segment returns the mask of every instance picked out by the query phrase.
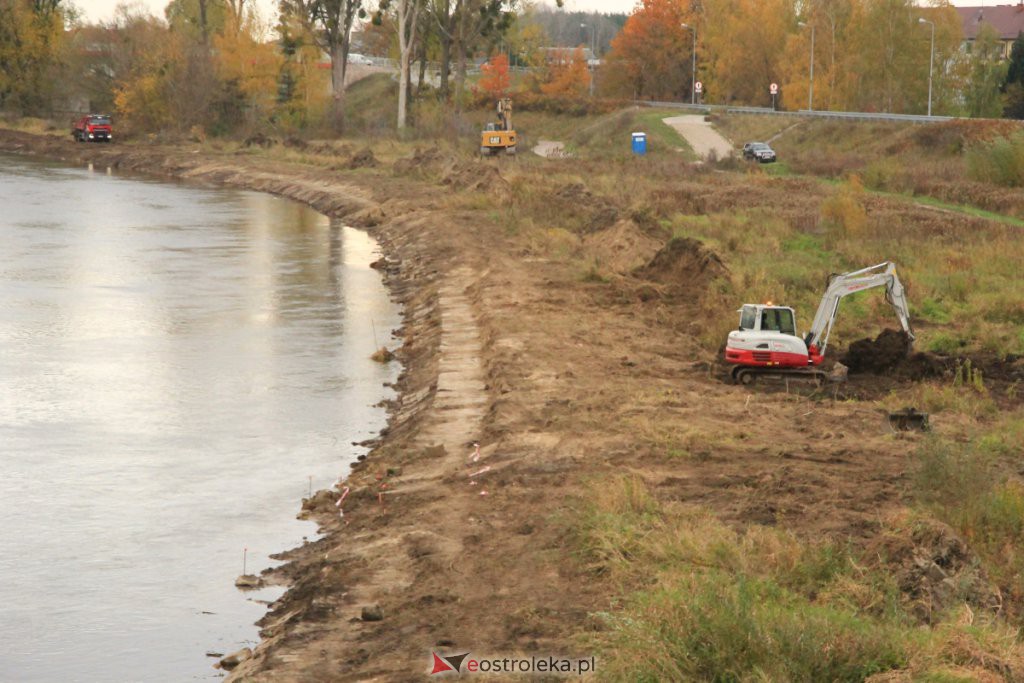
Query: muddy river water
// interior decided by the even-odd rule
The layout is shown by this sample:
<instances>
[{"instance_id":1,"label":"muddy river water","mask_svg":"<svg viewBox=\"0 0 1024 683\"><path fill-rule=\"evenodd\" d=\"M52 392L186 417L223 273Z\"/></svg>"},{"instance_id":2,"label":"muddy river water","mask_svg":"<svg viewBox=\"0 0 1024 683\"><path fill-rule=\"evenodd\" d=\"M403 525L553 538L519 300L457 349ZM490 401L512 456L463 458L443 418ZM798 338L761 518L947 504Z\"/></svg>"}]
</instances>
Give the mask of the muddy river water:
<instances>
[{"instance_id":1,"label":"muddy river water","mask_svg":"<svg viewBox=\"0 0 1024 683\"><path fill-rule=\"evenodd\" d=\"M376 435L387 417L376 404L391 394L382 383L394 380L398 369L368 360L399 322L399 312L369 264L377 255L372 239L295 203L261 194L148 181L0 156L0 681L182 681L218 678L208 651L228 653L257 640L256 621L276 591L242 594L232 586L245 564L251 574L274 563L268 556L316 534L313 525L294 520L302 496L331 484L363 450L350 444Z\"/></svg>"}]
</instances>

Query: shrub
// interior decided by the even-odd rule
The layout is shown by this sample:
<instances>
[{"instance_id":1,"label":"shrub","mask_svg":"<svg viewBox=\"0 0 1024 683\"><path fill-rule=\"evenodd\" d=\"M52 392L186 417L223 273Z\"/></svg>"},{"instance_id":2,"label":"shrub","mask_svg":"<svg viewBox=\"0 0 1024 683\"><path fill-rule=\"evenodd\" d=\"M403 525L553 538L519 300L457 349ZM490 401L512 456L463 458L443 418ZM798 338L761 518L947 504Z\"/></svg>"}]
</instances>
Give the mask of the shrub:
<instances>
[{"instance_id":1,"label":"shrub","mask_svg":"<svg viewBox=\"0 0 1024 683\"><path fill-rule=\"evenodd\" d=\"M843 237L859 237L865 235L867 224L867 214L862 202L863 187L857 176L852 176L849 182L844 184L835 194L824 201L821 206L822 219Z\"/></svg>"},{"instance_id":2,"label":"shrub","mask_svg":"<svg viewBox=\"0 0 1024 683\"><path fill-rule=\"evenodd\" d=\"M1024 134L1019 133L1013 136L997 139L989 143L975 146L968 152L967 157L969 175L974 179L1010 187L1024 187Z\"/></svg>"}]
</instances>

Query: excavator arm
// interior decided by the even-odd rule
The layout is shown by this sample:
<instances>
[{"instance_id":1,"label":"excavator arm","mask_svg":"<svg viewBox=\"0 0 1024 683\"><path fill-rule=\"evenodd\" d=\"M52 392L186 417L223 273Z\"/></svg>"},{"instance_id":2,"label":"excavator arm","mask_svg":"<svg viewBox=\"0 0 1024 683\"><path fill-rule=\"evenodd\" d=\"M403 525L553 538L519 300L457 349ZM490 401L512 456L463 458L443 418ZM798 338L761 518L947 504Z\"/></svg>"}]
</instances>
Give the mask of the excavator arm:
<instances>
[{"instance_id":1,"label":"excavator arm","mask_svg":"<svg viewBox=\"0 0 1024 683\"><path fill-rule=\"evenodd\" d=\"M887 262L849 273L833 275L829 277L826 291L819 305L810 330L805 340L808 347L816 347L818 355L824 355L830 333L834 324L840 300L850 294L881 286L886 287L886 299L895 310L905 333L912 342L914 337L909 318L909 311L904 289L898 277L893 263Z\"/></svg>"}]
</instances>

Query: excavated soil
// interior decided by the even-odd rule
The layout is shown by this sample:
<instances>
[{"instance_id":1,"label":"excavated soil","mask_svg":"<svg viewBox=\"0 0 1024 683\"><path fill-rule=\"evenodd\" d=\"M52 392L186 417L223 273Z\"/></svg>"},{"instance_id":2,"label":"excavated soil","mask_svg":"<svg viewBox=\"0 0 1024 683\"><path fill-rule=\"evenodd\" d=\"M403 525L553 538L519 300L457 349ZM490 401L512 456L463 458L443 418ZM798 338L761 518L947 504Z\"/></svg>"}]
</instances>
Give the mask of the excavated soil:
<instances>
[{"instance_id":1,"label":"excavated soil","mask_svg":"<svg viewBox=\"0 0 1024 683\"><path fill-rule=\"evenodd\" d=\"M625 275L646 264L658 253L662 246L662 242L646 233L632 219L622 219L610 228L589 234L583 240L584 247L594 259L598 267L620 275Z\"/></svg>"},{"instance_id":2,"label":"excavated soil","mask_svg":"<svg viewBox=\"0 0 1024 683\"><path fill-rule=\"evenodd\" d=\"M841 362L848 367L851 374L892 374L903 379L920 380L941 377L950 373L956 367L956 359L925 352L911 353L912 341L902 330L884 329L875 339L866 338L851 343L845 355L841 356Z\"/></svg>"},{"instance_id":3,"label":"excavated soil","mask_svg":"<svg viewBox=\"0 0 1024 683\"><path fill-rule=\"evenodd\" d=\"M841 359L842 363L848 367L851 373L873 373L877 374L890 370L903 363L908 359L912 343L910 339L904 332L890 329L885 329L874 339L866 338L851 343L847 352Z\"/></svg>"},{"instance_id":4,"label":"excavated soil","mask_svg":"<svg viewBox=\"0 0 1024 683\"><path fill-rule=\"evenodd\" d=\"M702 292L710 281L727 274L728 270L717 254L707 248L700 241L690 238L674 238L658 251L647 264L633 271L636 277L661 285L666 295L673 296L687 295Z\"/></svg>"},{"instance_id":5,"label":"excavated soil","mask_svg":"<svg viewBox=\"0 0 1024 683\"><path fill-rule=\"evenodd\" d=\"M941 378L951 378L968 368L979 373L984 382L993 382L1000 386L1024 380L1024 360L1014 355L1000 356L992 354L967 354L950 356L928 352L911 352L912 343L903 331L885 329L875 339L867 338L853 342L840 360L854 374L886 375L897 379L918 381Z\"/></svg>"}]
</instances>

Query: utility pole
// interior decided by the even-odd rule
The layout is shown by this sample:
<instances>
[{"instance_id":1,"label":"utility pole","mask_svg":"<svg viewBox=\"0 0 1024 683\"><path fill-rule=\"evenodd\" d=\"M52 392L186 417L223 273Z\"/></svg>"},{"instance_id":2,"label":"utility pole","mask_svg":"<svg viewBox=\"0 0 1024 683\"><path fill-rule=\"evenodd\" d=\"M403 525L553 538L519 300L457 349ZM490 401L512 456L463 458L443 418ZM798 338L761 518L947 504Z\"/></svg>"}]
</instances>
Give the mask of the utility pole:
<instances>
[{"instance_id":1,"label":"utility pole","mask_svg":"<svg viewBox=\"0 0 1024 683\"><path fill-rule=\"evenodd\" d=\"M813 96L814 74L814 56L815 34L815 28L813 24L808 24L804 22L798 22L799 26L805 27L809 25L811 31L810 52L809 80L808 110L813 112Z\"/></svg>"},{"instance_id":2,"label":"utility pole","mask_svg":"<svg viewBox=\"0 0 1024 683\"><path fill-rule=\"evenodd\" d=\"M934 22L927 20L922 17L918 19L920 24L930 24L931 28L931 42L929 66L929 74L928 81L929 85L928 96L928 110L927 114L930 118L932 114L932 84L933 72L934 52L935 26Z\"/></svg>"},{"instance_id":3,"label":"utility pole","mask_svg":"<svg viewBox=\"0 0 1024 683\"><path fill-rule=\"evenodd\" d=\"M691 81L691 104L695 104L696 93L695 89L696 77L695 79L696 65L696 28L683 22L680 27L690 30L692 33L693 46L692 44L692 58Z\"/></svg>"}]
</instances>

